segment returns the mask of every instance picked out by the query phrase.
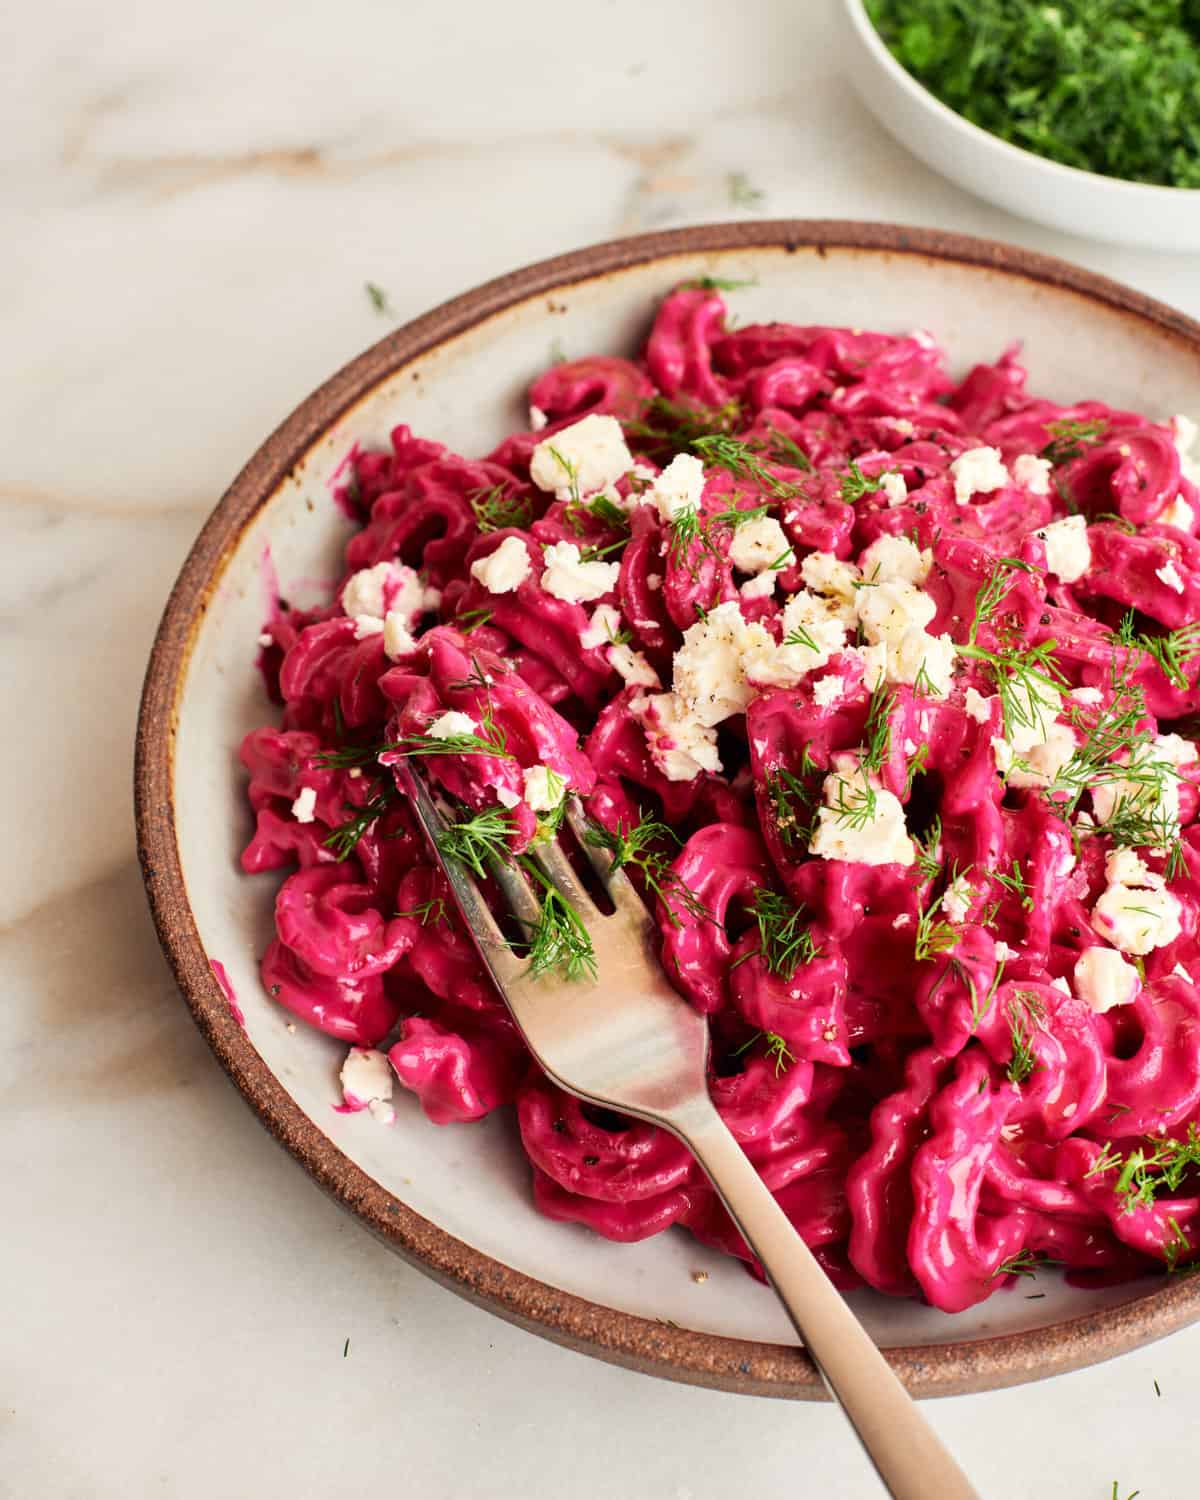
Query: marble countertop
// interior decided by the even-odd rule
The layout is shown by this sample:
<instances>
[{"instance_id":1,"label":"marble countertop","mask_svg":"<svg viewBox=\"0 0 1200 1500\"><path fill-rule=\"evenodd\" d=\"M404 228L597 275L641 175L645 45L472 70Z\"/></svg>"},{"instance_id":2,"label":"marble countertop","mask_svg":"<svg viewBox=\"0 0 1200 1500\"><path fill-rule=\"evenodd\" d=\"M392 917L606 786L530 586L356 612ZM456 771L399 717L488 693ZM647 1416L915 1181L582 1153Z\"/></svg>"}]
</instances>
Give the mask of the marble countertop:
<instances>
[{"instance_id":1,"label":"marble countertop","mask_svg":"<svg viewBox=\"0 0 1200 1500\"><path fill-rule=\"evenodd\" d=\"M750 214L894 219L991 235L1069 257L1200 315L1195 257L1114 249L1040 229L957 191L908 156L860 108L843 75L826 4L684 0L386 6L363 0L303 8L266 0L81 8L52 3L22 11L22 36L3 49L4 232L1 236L0 466L0 645L8 858L0 890L0 1172L8 1202L0 1244L0 1495L11 1498L329 1496L385 1486L428 1497L716 1500L729 1494L858 1497L877 1493L837 1413L658 1384L557 1349L471 1308L400 1262L325 1199L240 1105L180 1004L150 928L134 859L129 790L133 727L141 673L164 597L193 535L242 460L301 396L387 328L363 288L378 282L401 320L502 270L585 243L643 229ZM930 1413L987 1495L1110 1500L1113 1480L1151 1500L1195 1494L1190 1380L1200 1378L1200 1327L1113 1363L1044 1385L939 1403ZM729 176L742 173L759 198L731 204Z\"/></svg>"}]
</instances>

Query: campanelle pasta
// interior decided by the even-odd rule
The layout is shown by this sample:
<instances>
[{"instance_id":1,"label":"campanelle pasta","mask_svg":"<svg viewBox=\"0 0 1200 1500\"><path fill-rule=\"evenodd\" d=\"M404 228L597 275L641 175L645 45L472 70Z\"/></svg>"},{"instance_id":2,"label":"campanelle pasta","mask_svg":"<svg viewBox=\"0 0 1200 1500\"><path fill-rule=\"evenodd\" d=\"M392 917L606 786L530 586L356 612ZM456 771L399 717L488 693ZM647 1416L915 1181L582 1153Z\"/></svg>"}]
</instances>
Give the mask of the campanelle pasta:
<instances>
[{"instance_id":1,"label":"campanelle pasta","mask_svg":"<svg viewBox=\"0 0 1200 1500\"><path fill-rule=\"evenodd\" d=\"M580 1105L538 1073L485 974L395 785L390 766L412 753L458 811L448 849L480 873L556 830L568 795L582 799L594 841L620 861L657 911L665 973L712 1024L712 1098L783 1207L834 1279L961 1310L1047 1260L1110 1277L1187 1264L1200 1249L1200 1034L1196 714L1200 707L1200 558L1189 422L1164 424L1087 399L1065 407L1029 395L1015 350L953 382L931 337L777 323L730 329L717 285L694 282L666 297L640 360L598 356L553 366L530 389L531 423L482 459L464 459L397 426L389 452L354 453L342 499L358 523L335 599L312 612L276 607L262 637L261 668L283 715L241 746L257 828L242 858L248 873L288 868L261 974L282 1007L351 1046L345 1104L389 1121L392 1076L440 1123L470 1121L513 1103L540 1210L626 1242L681 1224L707 1245L753 1260L686 1151L661 1130ZM587 980L590 944L566 904L540 889L544 918L528 941L530 962L569 985Z\"/></svg>"}]
</instances>

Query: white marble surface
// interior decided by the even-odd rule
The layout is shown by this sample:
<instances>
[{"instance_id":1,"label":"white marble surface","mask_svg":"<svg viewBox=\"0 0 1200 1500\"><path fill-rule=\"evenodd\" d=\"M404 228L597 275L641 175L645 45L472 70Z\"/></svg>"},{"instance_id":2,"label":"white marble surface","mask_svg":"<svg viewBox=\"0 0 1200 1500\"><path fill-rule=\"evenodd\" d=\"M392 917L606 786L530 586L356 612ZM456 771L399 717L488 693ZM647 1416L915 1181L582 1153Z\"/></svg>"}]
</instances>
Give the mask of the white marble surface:
<instances>
[{"instance_id":1,"label":"white marble surface","mask_svg":"<svg viewBox=\"0 0 1200 1500\"><path fill-rule=\"evenodd\" d=\"M134 863L128 787L137 687L161 603L194 532L245 455L318 380L386 330L362 285L379 282L400 319L525 261L627 231L752 213L892 219L985 233L1066 255L1200 315L1195 258L1111 249L1038 229L956 191L904 155L857 105L842 76L825 5L766 0L508 4L287 6L267 0L81 6L53 0L0 20L3 232L0 236L0 517L0 673L8 855L0 888L0 1167L6 1205L0 1242L0 1497L326 1497L385 1486L426 1497L712 1500L729 1494L870 1497L877 1492L835 1413L671 1387L563 1352L477 1312L404 1266L322 1198L240 1105L187 1018L154 942ZM1110 1500L1113 1479L1149 1500L1183 1500L1196 1492L1191 1380L1200 1376L1200 1328L1104 1367L1038 1387L941 1403L930 1412L988 1495ZM752 207L730 205L728 175L741 172L762 196Z\"/></svg>"}]
</instances>

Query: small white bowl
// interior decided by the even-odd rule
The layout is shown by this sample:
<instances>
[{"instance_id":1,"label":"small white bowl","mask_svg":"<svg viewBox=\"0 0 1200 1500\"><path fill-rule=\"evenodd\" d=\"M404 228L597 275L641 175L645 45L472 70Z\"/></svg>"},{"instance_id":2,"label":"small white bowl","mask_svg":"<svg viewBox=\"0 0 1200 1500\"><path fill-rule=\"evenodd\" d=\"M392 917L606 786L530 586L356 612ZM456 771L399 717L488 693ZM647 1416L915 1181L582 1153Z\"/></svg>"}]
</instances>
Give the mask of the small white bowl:
<instances>
[{"instance_id":1,"label":"small white bowl","mask_svg":"<svg viewBox=\"0 0 1200 1500\"><path fill-rule=\"evenodd\" d=\"M1013 212L1069 232L1109 242L1146 246L1165 251L1200 249L1200 190L1138 183L1066 166L1012 145L973 124L941 102L905 70L888 49L868 17L862 0L842 0L843 29L851 54L848 72L861 100L880 122L921 160L967 190Z\"/></svg>"}]
</instances>

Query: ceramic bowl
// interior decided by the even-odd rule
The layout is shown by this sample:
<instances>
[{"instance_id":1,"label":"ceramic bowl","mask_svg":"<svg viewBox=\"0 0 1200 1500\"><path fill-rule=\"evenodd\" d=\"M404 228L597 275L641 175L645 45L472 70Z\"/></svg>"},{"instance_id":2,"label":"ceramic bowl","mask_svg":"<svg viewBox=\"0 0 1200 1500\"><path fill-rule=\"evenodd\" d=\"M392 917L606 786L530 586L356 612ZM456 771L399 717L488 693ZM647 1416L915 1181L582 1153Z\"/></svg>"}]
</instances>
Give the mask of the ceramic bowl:
<instances>
[{"instance_id":1,"label":"ceramic bowl","mask_svg":"<svg viewBox=\"0 0 1200 1500\"><path fill-rule=\"evenodd\" d=\"M898 330L930 328L959 367L995 356L1022 333L1033 390L1063 401L1089 395L1159 416L1200 410L1200 326L1137 294L1057 261L986 242L897 227L847 223L785 222L696 227L605 244L530 267L460 297L388 336L316 391L253 455L202 531L170 596L148 668L138 734L136 793L140 855L158 933L197 1023L234 1083L271 1132L327 1191L391 1246L445 1285L518 1324L588 1353L658 1375L747 1393L806 1398L824 1394L771 1292L678 1230L626 1247L538 1216L531 1203L529 1172L508 1110L476 1125L432 1126L405 1095L394 1127L335 1111L343 1046L298 1025L262 992L255 963L271 932L274 879L240 875L236 859L250 829L235 749L247 729L273 718L253 662L272 576L301 604L333 582L348 524L331 497L330 480L353 444L383 445L395 422L476 455L525 421L524 388L556 350L633 353L645 336L656 302L674 283L708 273L756 282L731 296L742 322L774 318ZM1200 1278L1155 1278L1104 1290L1073 1289L1042 1275L1032 1301L1023 1285L953 1318L915 1303L855 1293L854 1306L915 1394L947 1394L1014 1383L1095 1362L1167 1333L1200 1313ZM213 973L214 962L227 974L233 1004Z\"/></svg>"},{"instance_id":2,"label":"ceramic bowl","mask_svg":"<svg viewBox=\"0 0 1200 1500\"><path fill-rule=\"evenodd\" d=\"M871 23L862 0L841 0L847 71L860 98L885 128L926 164L974 194L1018 214L1068 232L1100 240L1172 251L1200 248L1200 190L1145 184L1093 173L1063 165L1013 145L975 125L937 99L895 59Z\"/></svg>"}]
</instances>

